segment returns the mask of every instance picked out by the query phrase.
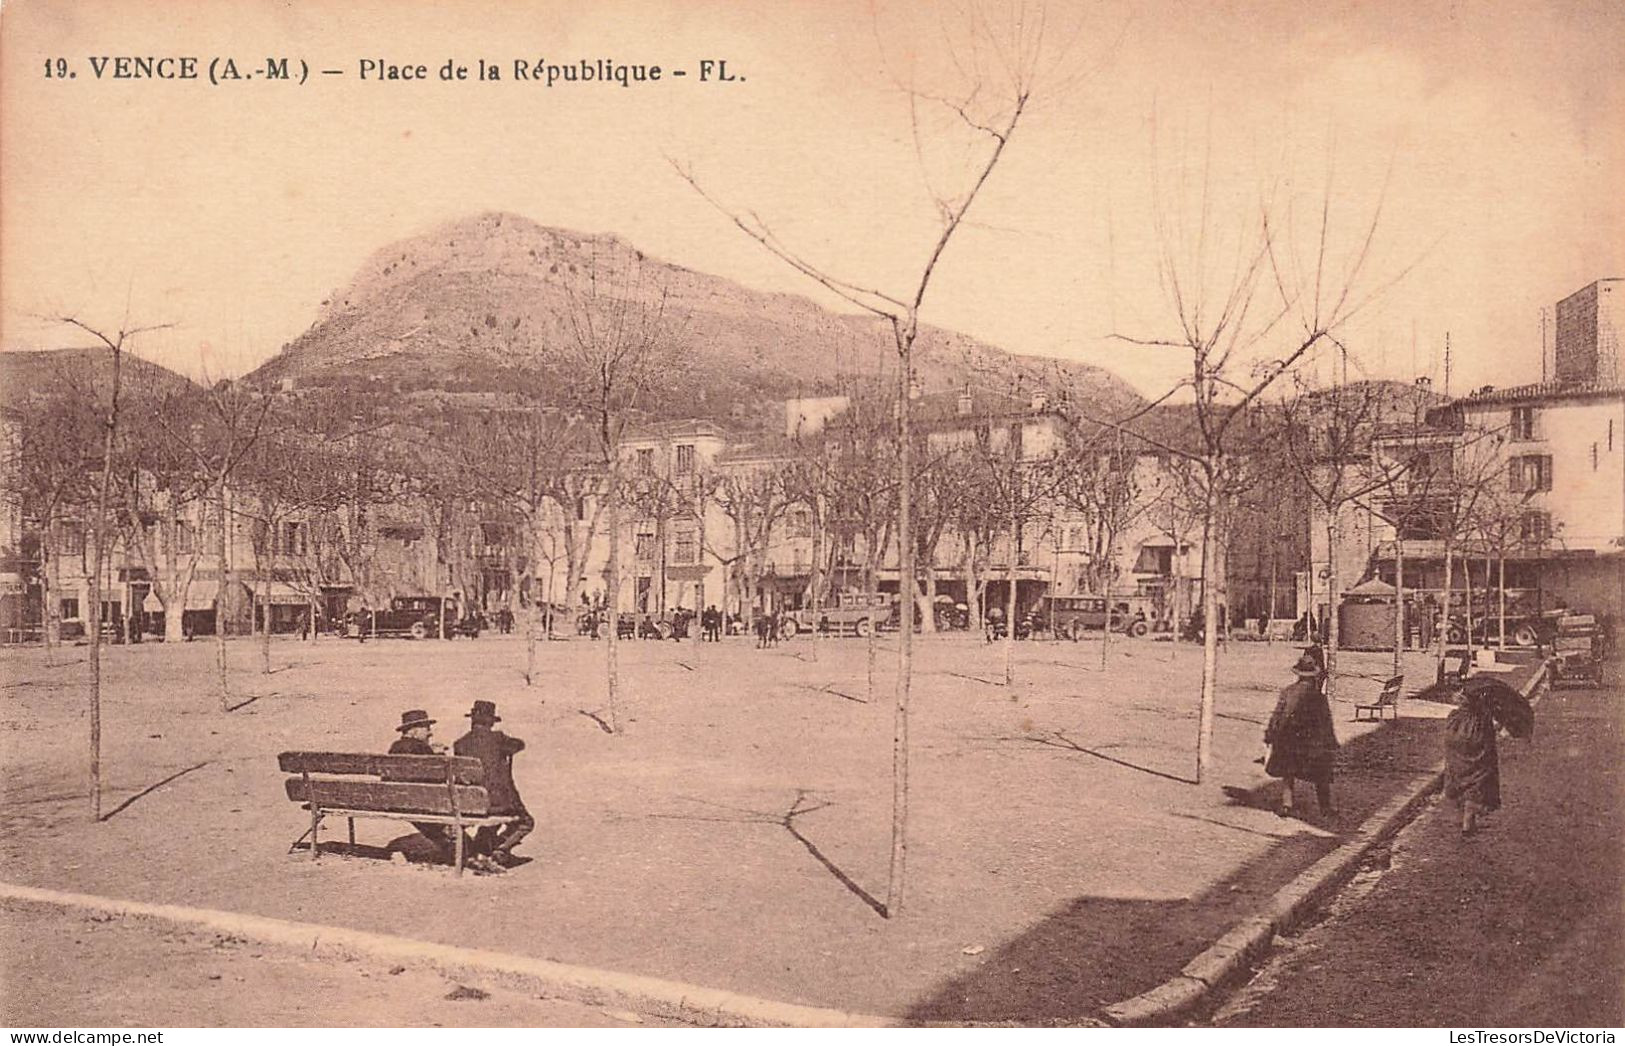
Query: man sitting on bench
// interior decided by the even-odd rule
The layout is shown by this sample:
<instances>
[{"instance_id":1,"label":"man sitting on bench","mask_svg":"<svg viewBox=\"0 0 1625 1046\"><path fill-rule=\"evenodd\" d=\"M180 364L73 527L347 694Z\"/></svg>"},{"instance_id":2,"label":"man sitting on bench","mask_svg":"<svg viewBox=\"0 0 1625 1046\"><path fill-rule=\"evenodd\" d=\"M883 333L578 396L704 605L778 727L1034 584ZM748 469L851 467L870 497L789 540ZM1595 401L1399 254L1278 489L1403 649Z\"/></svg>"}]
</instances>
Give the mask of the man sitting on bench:
<instances>
[{"instance_id":1,"label":"man sitting on bench","mask_svg":"<svg viewBox=\"0 0 1625 1046\"><path fill-rule=\"evenodd\" d=\"M432 745L430 739L435 721L423 710L410 710L402 713L400 725L396 728L402 736L391 745L388 751L390 755L438 755L444 753L444 746ZM432 844L437 855L448 864L455 861L455 849L451 825L413 822L413 827Z\"/></svg>"},{"instance_id":2,"label":"man sitting on bench","mask_svg":"<svg viewBox=\"0 0 1625 1046\"><path fill-rule=\"evenodd\" d=\"M481 760L484 771L484 786L489 797L488 812L493 815L512 815L518 819L500 828L493 826L481 827L476 833L470 865L479 871L483 865L500 869L515 863L512 851L534 827L534 820L525 808L512 778L512 757L525 748L525 742L491 728L500 721L494 702L476 700L467 716L472 720L469 732L455 742L454 751L457 756L471 756Z\"/></svg>"}]
</instances>

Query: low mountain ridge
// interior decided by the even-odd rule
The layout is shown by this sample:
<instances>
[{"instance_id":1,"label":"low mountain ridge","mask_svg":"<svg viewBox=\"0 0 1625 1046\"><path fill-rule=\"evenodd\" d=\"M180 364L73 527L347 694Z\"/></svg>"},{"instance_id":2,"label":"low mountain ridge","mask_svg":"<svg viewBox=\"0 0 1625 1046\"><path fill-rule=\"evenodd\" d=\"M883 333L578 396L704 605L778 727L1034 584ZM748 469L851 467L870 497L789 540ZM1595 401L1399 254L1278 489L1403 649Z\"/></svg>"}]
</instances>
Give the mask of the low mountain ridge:
<instances>
[{"instance_id":1,"label":"low mountain ridge","mask_svg":"<svg viewBox=\"0 0 1625 1046\"><path fill-rule=\"evenodd\" d=\"M701 415L743 430L766 431L782 423L781 401L792 396L837 394L854 379L896 375L890 327L870 316L838 314L798 295L754 291L728 280L646 257L618 237L549 228L510 214L491 213L450 223L378 250L346 286L324 302L314 325L251 375L256 380L292 379L298 387L328 387L421 400L498 398L517 392L555 403L562 385L560 347L568 343L568 285L596 267L609 270L633 260L641 262L646 285L664 290L675 338L689 365L652 393L647 412L657 420ZM1063 387L1107 414L1133 409L1142 400L1126 383L1101 368L1067 361L1016 356L955 332L925 327L916 346L916 371L922 386L935 391L971 383L1003 391L1023 386Z\"/></svg>"}]
</instances>

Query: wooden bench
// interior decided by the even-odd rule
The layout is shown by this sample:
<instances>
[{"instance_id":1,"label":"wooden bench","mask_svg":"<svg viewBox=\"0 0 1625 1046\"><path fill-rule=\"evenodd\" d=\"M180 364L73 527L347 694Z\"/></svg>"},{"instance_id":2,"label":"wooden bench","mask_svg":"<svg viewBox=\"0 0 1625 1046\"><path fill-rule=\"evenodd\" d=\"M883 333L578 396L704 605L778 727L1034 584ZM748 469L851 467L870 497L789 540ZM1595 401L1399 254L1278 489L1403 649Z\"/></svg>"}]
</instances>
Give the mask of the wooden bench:
<instances>
[{"instance_id":1,"label":"wooden bench","mask_svg":"<svg viewBox=\"0 0 1625 1046\"><path fill-rule=\"evenodd\" d=\"M451 755L401 755L292 751L278 755L279 769L295 775L284 782L289 800L305 804L312 817L308 833L312 860L319 857L318 835L322 820L331 814L348 818L350 846L355 847L355 818L364 817L449 825L453 829L455 874L462 875L465 855L464 829L504 825L519 819L516 815L488 814L489 798L483 783L483 764L476 758ZM290 852L304 838L303 834L290 846Z\"/></svg>"},{"instance_id":2,"label":"wooden bench","mask_svg":"<svg viewBox=\"0 0 1625 1046\"><path fill-rule=\"evenodd\" d=\"M1391 711L1394 717L1398 719L1398 703L1404 678L1402 674L1386 681L1375 702L1355 705L1354 720L1359 721L1368 717L1372 720L1382 720L1385 711Z\"/></svg>"}]
</instances>

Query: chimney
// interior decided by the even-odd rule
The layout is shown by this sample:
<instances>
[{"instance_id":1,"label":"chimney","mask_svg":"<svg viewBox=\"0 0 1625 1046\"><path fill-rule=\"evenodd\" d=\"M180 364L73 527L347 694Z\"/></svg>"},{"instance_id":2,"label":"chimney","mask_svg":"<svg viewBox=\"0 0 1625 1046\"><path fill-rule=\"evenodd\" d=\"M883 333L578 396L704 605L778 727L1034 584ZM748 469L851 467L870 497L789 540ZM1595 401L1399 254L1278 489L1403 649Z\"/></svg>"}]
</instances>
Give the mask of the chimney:
<instances>
[{"instance_id":1,"label":"chimney","mask_svg":"<svg viewBox=\"0 0 1625 1046\"><path fill-rule=\"evenodd\" d=\"M973 405L973 399L970 388L967 384L961 391L958 397L957 404L957 412L960 417L968 416L972 413Z\"/></svg>"},{"instance_id":2,"label":"chimney","mask_svg":"<svg viewBox=\"0 0 1625 1046\"><path fill-rule=\"evenodd\" d=\"M1415 378L1415 385L1425 390L1431 388L1431 378L1426 376Z\"/></svg>"},{"instance_id":3,"label":"chimney","mask_svg":"<svg viewBox=\"0 0 1625 1046\"><path fill-rule=\"evenodd\" d=\"M1047 395L1045 391L1041 390L1037 390L1032 394L1030 402L1030 407L1033 412L1041 412L1045 410L1047 406Z\"/></svg>"}]
</instances>

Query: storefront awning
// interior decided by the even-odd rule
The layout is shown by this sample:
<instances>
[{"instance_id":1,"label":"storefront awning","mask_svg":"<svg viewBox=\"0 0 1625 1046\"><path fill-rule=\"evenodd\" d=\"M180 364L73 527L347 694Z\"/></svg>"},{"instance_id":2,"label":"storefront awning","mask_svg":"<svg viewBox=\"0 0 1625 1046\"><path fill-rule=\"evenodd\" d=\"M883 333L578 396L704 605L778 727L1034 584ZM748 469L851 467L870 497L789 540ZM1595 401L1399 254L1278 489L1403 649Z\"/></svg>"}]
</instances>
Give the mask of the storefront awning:
<instances>
[{"instance_id":1,"label":"storefront awning","mask_svg":"<svg viewBox=\"0 0 1625 1046\"><path fill-rule=\"evenodd\" d=\"M185 610L213 610L218 590L218 582L213 580L202 581L193 581L187 588L185 599Z\"/></svg>"},{"instance_id":2,"label":"storefront awning","mask_svg":"<svg viewBox=\"0 0 1625 1046\"><path fill-rule=\"evenodd\" d=\"M248 585L255 601L266 601L273 605L309 605L312 596L304 591L282 582L272 582L267 593L263 584L253 583Z\"/></svg>"}]
</instances>

